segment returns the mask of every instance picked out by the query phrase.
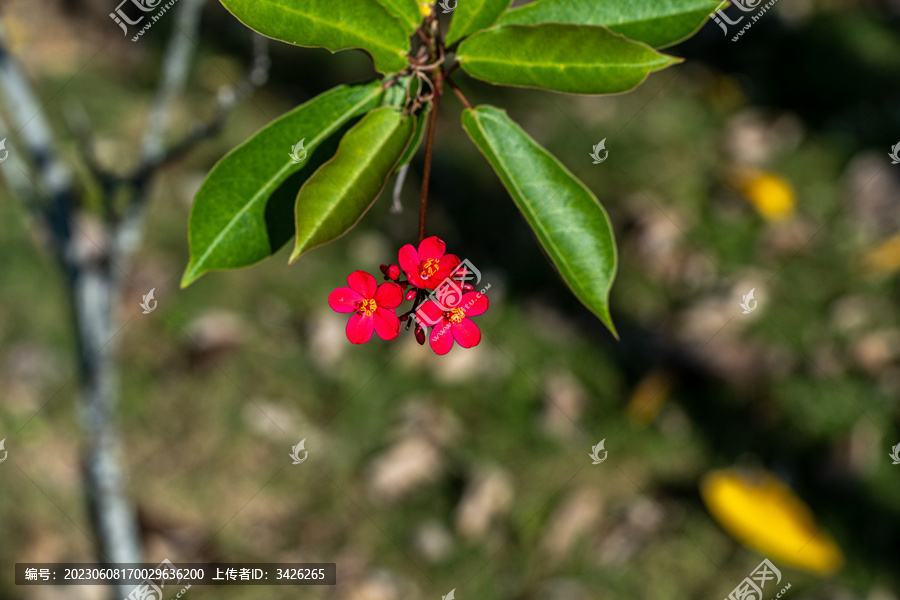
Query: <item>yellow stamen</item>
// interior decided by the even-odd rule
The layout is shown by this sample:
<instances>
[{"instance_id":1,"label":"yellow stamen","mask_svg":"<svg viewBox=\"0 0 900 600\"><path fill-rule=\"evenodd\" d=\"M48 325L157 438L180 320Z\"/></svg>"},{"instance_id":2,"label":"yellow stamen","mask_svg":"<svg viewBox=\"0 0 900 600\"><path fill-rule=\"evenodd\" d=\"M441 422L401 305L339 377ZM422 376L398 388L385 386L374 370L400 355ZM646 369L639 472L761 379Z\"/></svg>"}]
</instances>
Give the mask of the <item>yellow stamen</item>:
<instances>
[{"instance_id":1,"label":"yellow stamen","mask_svg":"<svg viewBox=\"0 0 900 600\"><path fill-rule=\"evenodd\" d=\"M465 316L465 312L463 308L457 307L447 312L444 313L445 318L449 320L452 323L459 323Z\"/></svg>"},{"instance_id":2,"label":"yellow stamen","mask_svg":"<svg viewBox=\"0 0 900 600\"><path fill-rule=\"evenodd\" d=\"M359 306L357 310L359 314L366 316L372 316L375 312L377 308L377 305L374 299L364 299L360 301Z\"/></svg>"},{"instance_id":3,"label":"yellow stamen","mask_svg":"<svg viewBox=\"0 0 900 600\"><path fill-rule=\"evenodd\" d=\"M434 275L438 272L439 268L439 259L427 259L422 265L420 270L422 278L426 279Z\"/></svg>"}]
</instances>

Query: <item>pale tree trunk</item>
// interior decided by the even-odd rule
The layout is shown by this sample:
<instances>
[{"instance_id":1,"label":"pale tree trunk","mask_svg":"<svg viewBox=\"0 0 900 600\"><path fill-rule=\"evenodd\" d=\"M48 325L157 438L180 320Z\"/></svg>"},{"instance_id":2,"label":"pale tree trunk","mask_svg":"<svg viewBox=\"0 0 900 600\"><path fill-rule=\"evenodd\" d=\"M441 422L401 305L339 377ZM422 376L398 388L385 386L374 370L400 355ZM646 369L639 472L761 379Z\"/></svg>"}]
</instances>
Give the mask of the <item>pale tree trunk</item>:
<instances>
[{"instance_id":1,"label":"pale tree trunk","mask_svg":"<svg viewBox=\"0 0 900 600\"><path fill-rule=\"evenodd\" d=\"M246 79L220 94L216 118L186 135L178 144L167 150L164 138L174 104L183 93L196 48L201 10L207 0L181 0L176 13L173 33L165 53L162 75L143 140L139 165L130 176L122 178L108 174L94 162L91 148L86 145L82 154L90 170L104 185L104 234L101 240L75 240L74 217L77 205L70 169L58 154L59 147L27 79L7 49L6 33L0 23L0 90L19 143L2 173L9 186L47 233L57 259L65 274L76 335L80 381L79 410L84 436L83 464L86 490L99 561L117 564L143 562L136 508L128 492L128 481L115 416L120 394L116 353L120 325L116 310L131 257L139 243L149 185L158 169L181 156L198 142L217 132L233 106L267 80L269 62L266 44L259 35L254 38L254 62ZM113 196L124 188L131 198L122 216L112 214ZM112 585L110 597L123 599L134 589L134 585ZM0 110L0 131L8 130ZM85 251L86 244L95 246L97 251ZM90 138L90 130L81 133Z\"/></svg>"},{"instance_id":2,"label":"pale tree trunk","mask_svg":"<svg viewBox=\"0 0 900 600\"><path fill-rule=\"evenodd\" d=\"M78 334L78 350L82 383L80 393L81 422L84 433L84 469L89 506L98 540L99 554L104 560L117 564L143 562L135 508L130 497L115 417L119 391L116 360L117 336L115 302L119 291L107 261L96 261L83 267L71 282L74 311ZM134 586L117 586L114 597L125 598Z\"/></svg>"}]
</instances>

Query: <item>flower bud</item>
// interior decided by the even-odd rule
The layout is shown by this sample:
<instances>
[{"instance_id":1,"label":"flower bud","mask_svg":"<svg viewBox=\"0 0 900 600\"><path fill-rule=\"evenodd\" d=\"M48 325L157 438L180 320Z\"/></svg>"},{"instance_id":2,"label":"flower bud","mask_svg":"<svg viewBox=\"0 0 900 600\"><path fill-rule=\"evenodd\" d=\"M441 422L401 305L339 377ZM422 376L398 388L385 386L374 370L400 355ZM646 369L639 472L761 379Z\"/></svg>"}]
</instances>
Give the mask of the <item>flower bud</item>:
<instances>
[{"instance_id":1,"label":"flower bud","mask_svg":"<svg viewBox=\"0 0 900 600\"><path fill-rule=\"evenodd\" d=\"M415 334L416 340L420 345L424 345L425 341L425 333L423 329L420 325L417 325L415 329Z\"/></svg>"},{"instance_id":2,"label":"flower bud","mask_svg":"<svg viewBox=\"0 0 900 600\"><path fill-rule=\"evenodd\" d=\"M466 283L462 285L462 289L465 291L470 291L474 290L474 286L472 284Z\"/></svg>"},{"instance_id":3,"label":"flower bud","mask_svg":"<svg viewBox=\"0 0 900 600\"><path fill-rule=\"evenodd\" d=\"M391 264L387 269L386 274L389 279L396 281L400 276L401 272L399 266L395 264Z\"/></svg>"},{"instance_id":4,"label":"flower bud","mask_svg":"<svg viewBox=\"0 0 900 600\"><path fill-rule=\"evenodd\" d=\"M380 267L381 272L387 277L388 275L388 266L385 264L381 264Z\"/></svg>"},{"instance_id":5,"label":"flower bud","mask_svg":"<svg viewBox=\"0 0 900 600\"><path fill-rule=\"evenodd\" d=\"M408 302L409 301L413 300L416 296L419 290L415 289L411 289L406 293L405 298Z\"/></svg>"}]
</instances>

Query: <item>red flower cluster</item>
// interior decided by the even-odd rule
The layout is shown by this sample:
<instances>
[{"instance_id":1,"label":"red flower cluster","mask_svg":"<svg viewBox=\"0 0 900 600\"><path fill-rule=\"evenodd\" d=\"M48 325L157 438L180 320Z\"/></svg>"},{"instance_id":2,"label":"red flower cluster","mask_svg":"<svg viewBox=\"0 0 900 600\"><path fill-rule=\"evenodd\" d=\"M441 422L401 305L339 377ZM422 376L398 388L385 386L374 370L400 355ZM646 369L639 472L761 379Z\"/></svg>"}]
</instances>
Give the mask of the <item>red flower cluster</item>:
<instances>
[{"instance_id":1,"label":"red flower cluster","mask_svg":"<svg viewBox=\"0 0 900 600\"><path fill-rule=\"evenodd\" d=\"M468 273L457 256L446 253L446 244L437 237L428 237L416 248L408 244L399 249L398 265L380 265L386 282L379 285L373 276L363 271L355 271L348 276L348 287L337 288L329 296L329 306L337 312L352 313L346 329L348 340L356 345L370 341L373 332L386 341L398 337L402 321L407 321L407 330L415 320L415 337L420 344L424 344L426 336L424 327L433 326L429 340L432 348L439 356L448 353L455 342L468 349L479 344L482 334L470 317L484 313L488 307L488 298L482 293L473 291L473 286L465 281ZM412 309L398 317L397 309L404 300L413 302ZM407 280L401 281L401 269Z\"/></svg>"}]
</instances>

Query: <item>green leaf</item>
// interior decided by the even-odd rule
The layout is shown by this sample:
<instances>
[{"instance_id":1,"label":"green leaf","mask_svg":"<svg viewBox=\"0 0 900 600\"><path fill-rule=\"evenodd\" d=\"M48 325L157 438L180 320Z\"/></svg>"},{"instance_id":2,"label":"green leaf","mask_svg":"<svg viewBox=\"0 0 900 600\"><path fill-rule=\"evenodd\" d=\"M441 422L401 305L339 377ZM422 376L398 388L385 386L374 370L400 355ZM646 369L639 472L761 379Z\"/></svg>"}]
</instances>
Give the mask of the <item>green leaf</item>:
<instances>
[{"instance_id":1,"label":"green leaf","mask_svg":"<svg viewBox=\"0 0 900 600\"><path fill-rule=\"evenodd\" d=\"M555 24L551 23L532 26L498 26L474 34L460 44L457 55L462 69L472 76L495 84L539 88L575 94L607 94L628 91L643 82L650 72L661 69L682 60L658 53L647 45L629 40L600 26Z\"/></svg>"},{"instance_id":2,"label":"green leaf","mask_svg":"<svg viewBox=\"0 0 900 600\"><path fill-rule=\"evenodd\" d=\"M454 12L445 43L448 47L471 34L494 25L498 19L510 6L512 0L460 0Z\"/></svg>"},{"instance_id":3,"label":"green leaf","mask_svg":"<svg viewBox=\"0 0 900 600\"><path fill-rule=\"evenodd\" d=\"M423 18L416 0L376 0L383 6L394 16L402 22L408 35L413 35L421 22Z\"/></svg>"},{"instance_id":4,"label":"green leaf","mask_svg":"<svg viewBox=\"0 0 900 600\"><path fill-rule=\"evenodd\" d=\"M503 15L497 24L504 25L518 24L529 25L551 22L586 25L602 25L633 40L644 42L654 47L666 47L687 38L701 28L718 4L716 0L655 0L644 2L632 0L539 0L532 3L512 10Z\"/></svg>"},{"instance_id":5,"label":"green leaf","mask_svg":"<svg viewBox=\"0 0 900 600\"><path fill-rule=\"evenodd\" d=\"M431 104L417 116L413 117L416 119L416 127L411 141L397 165L397 170L410 162L413 157L420 146L431 109Z\"/></svg>"},{"instance_id":6,"label":"green leaf","mask_svg":"<svg viewBox=\"0 0 900 600\"><path fill-rule=\"evenodd\" d=\"M561 276L579 300L590 310L618 337L609 312L608 298L617 267L617 257L613 231L607 213L592 192L553 156L513 122L503 110L490 106L481 106L463 111L463 126L474 143L485 156L502 181Z\"/></svg>"},{"instance_id":7,"label":"green leaf","mask_svg":"<svg viewBox=\"0 0 900 600\"><path fill-rule=\"evenodd\" d=\"M334 157L313 174L300 190L295 206L296 226L296 245L290 259L290 263L306 252L341 237L357 223L377 199L408 145L414 133L414 119L403 117L401 111L393 107L383 107L371 111L345 135Z\"/></svg>"},{"instance_id":8,"label":"green leaf","mask_svg":"<svg viewBox=\"0 0 900 600\"><path fill-rule=\"evenodd\" d=\"M410 77L402 77L387 88L381 102L381 106L391 106L401 108L405 105L407 96L407 88L409 84Z\"/></svg>"},{"instance_id":9,"label":"green leaf","mask_svg":"<svg viewBox=\"0 0 900 600\"><path fill-rule=\"evenodd\" d=\"M245 25L266 36L296 45L308 47L323 47L333 52L351 48L359 48L367 52L373 59L376 68L380 73L398 72L406 68L409 43L406 27L383 6L374 0L221 0L222 4Z\"/></svg>"},{"instance_id":10,"label":"green leaf","mask_svg":"<svg viewBox=\"0 0 900 600\"><path fill-rule=\"evenodd\" d=\"M380 82L376 81L369 84L354 86L340 86L320 95L272 122L228 154L211 170L195 197L189 223L191 259L180 283L184 288L207 271L243 267L260 261L277 251L293 234L292 220L293 202L300 183L291 195L287 213L269 202L270 197L287 179L301 170L311 173L316 166L311 164L317 147L349 120L376 106L382 94ZM307 158L298 164L292 162L291 151L303 139Z\"/></svg>"}]
</instances>

